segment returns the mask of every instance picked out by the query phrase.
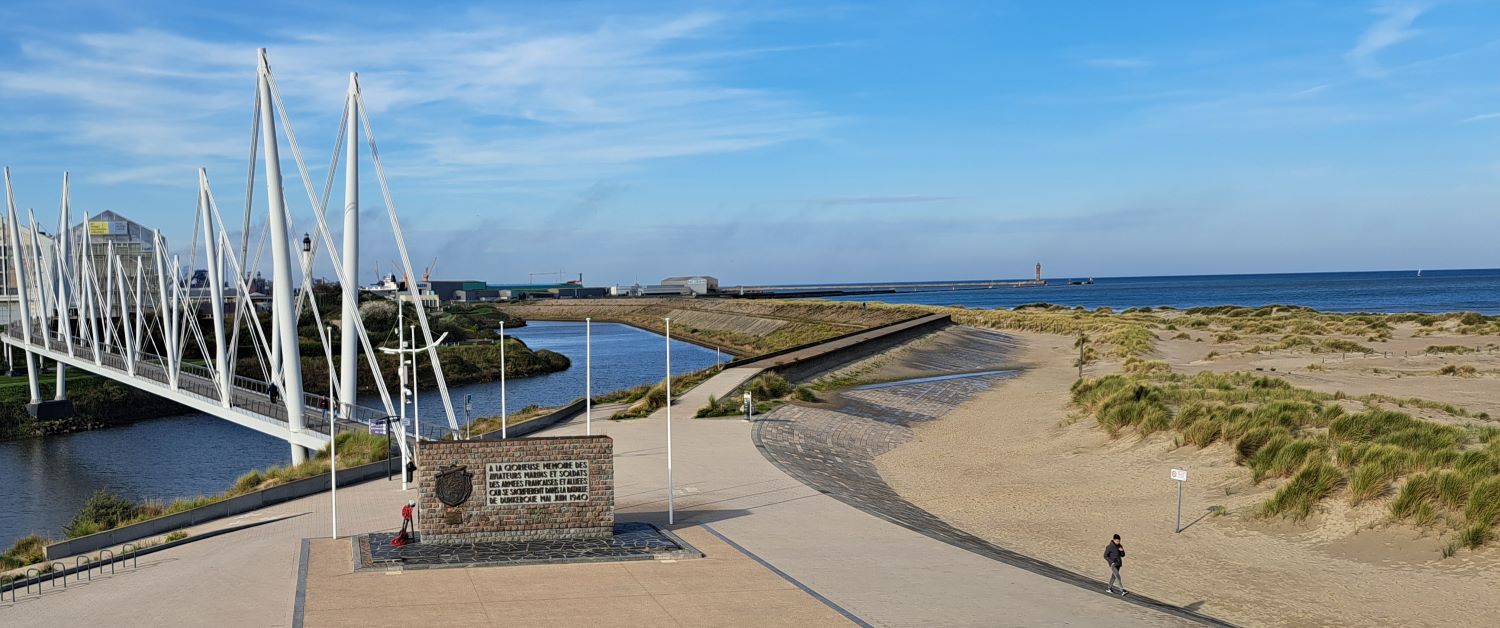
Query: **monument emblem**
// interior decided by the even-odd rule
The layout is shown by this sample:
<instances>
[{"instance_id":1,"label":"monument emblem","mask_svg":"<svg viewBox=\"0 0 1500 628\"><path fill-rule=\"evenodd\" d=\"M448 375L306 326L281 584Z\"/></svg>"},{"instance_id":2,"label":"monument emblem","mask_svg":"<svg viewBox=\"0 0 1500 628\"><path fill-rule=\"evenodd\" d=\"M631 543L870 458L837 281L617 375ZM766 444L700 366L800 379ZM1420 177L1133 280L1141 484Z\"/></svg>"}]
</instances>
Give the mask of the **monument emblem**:
<instances>
[{"instance_id":1,"label":"monument emblem","mask_svg":"<svg viewBox=\"0 0 1500 628\"><path fill-rule=\"evenodd\" d=\"M452 466L439 469L435 476L435 496L444 504L450 507L456 507L465 503L469 498L472 492L472 482L473 474L463 466Z\"/></svg>"}]
</instances>

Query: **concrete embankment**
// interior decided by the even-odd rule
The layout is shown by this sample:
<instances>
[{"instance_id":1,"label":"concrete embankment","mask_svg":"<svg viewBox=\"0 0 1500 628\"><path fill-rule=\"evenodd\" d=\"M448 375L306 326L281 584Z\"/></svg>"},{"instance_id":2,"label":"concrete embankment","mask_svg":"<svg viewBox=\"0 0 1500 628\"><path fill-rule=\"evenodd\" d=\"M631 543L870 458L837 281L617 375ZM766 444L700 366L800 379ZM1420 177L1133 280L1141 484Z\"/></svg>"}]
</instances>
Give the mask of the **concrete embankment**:
<instances>
[{"instance_id":1,"label":"concrete embankment","mask_svg":"<svg viewBox=\"0 0 1500 628\"><path fill-rule=\"evenodd\" d=\"M532 320L581 320L585 318L624 323L658 333L664 332L664 318L671 317L673 337L743 356L756 356L904 320L912 316L912 312L882 307L852 307L846 303L804 301L659 298L550 300L503 307L505 312Z\"/></svg>"},{"instance_id":2,"label":"concrete embankment","mask_svg":"<svg viewBox=\"0 0 1500 628\"><path fill-rule=\"evenodd\" d=\"M160 535L187 527L248 512L284 502L328 491L330 487L330 481L326 474L289 482L281 485L228 498L215 503L96 533L50 544L44 550L46 557L50 560L87 553L133 541ZM374 463L338 470L338 486L342 487L384 477L392 470L399 474L399 463L391 461L379 461Z\"/></svg>"}]
</instances>

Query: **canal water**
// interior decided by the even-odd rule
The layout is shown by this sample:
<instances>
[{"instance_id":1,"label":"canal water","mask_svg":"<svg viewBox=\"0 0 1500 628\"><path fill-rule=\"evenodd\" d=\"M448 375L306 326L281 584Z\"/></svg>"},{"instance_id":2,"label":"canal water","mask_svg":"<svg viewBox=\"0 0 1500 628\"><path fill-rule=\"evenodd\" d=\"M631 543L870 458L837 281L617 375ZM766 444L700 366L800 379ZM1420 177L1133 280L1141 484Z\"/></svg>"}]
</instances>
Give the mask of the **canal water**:
<instances>
[{"instance_id":1,"label":"canal water","mask_svg":"<svg viewBox=\"0 0 1500 628\"><path fill-rule=\"evenodd\" d=\"M223 492L244 471L289 463L289 446L282 441L207 415L196 414L142 421L115 428L0 443L0 550L30 532L60 539L65 525L94 491L103 487L132 499L171 499ZM584 395L585 336L583 323L537 321L507 332L534 349L549 349L570 357L573 366L565 371L507 382L507 409L511 414L530 404L549 406L567 403ZM660 380L664 373L666 344L662 336L620 324L596 323L592 326L593 388L596 395ZM451 388L450 393L458 423L465 422L463 403L471 395L474 417L499 415L500 409L499 382ZM672 341L673 373L680 374L711 366L716 360L716 351L678 341ZM431 391L421 393L419 403L424 424L428 421L446 422L439 393ZM364 404L378 406L377 400L361 399Z\"/></svg>"}]
</instances>

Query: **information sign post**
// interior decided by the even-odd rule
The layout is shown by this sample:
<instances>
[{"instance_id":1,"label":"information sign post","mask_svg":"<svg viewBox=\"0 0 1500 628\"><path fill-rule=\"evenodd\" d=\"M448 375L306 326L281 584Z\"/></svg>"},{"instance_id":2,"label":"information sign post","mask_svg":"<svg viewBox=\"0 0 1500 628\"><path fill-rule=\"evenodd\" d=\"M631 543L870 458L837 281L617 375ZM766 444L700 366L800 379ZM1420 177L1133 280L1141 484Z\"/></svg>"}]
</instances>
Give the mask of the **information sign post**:
<instances>
[{"instance_id":1,"label":"information sign post","mask_svg":"<svg viewBox=\"0 0 1500 628\"><path fill-rule=\"evenodd\" d=\"M1181 515L1182 493L1183 485L1187 478L1187 470L1174 468L1171 471L1171 477L1177 484L1177 502L1176 523L1174 529L1174 533L1181 533Z\"/></svg>"}]
</instances>

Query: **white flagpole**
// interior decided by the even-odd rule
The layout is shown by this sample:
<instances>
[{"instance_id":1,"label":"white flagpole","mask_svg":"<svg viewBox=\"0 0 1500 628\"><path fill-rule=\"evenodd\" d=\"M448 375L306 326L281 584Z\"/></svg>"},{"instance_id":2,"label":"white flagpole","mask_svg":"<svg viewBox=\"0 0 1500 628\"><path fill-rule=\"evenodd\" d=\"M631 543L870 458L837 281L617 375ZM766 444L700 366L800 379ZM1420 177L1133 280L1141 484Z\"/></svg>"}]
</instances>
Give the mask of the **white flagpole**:
<instances>
[{"instance_id":1,"label":"white flagpole","mask_svg":"<svg viewBox=\"0 0 1500 628\"><path fill-rule=\"evenodd\" d=\"M507 439L508 416L506 402L506 370L505 347L506 343L504 321L500 321L501 346L500 350L501 362L501 400L502 410L501 414L502 428L502 439Z\"/></svg>"},{"instance_id":2,"label":"white flagpole","mask_svg":"<svg viewBox=\"0 0 1500 628\"><path fill-rule=\"evenodd\" d=\"M591 390L591 318L586 318L586 393L585 397L586 403L586 435L591 435L591 399L592 395Z\"/></svg>"},{"instance_id":3,"label":"white flagpole","mask_svg":"<svg viewBox=\"0 0 1500 628\"><path fill-rule=\"evenodd\" d=\"M411 355L411 373L412 377L414 428L416 431L416 441L414 454L419 457L421 436L420 429L419 394L418 373L415 350ZM417 347L417 335L416 326L410 326L412 342L412 347Z\"/></svg>"},{"instance_id":4,"label":"white flagpole","mask_svg":"<svg viewBox=\"0 0 1500 628\"><path fill-rule=\"evenodd\" d=\"M330 366L329 378L327 418L330 424L329 430L330 438L330 486L331 508L331 538L337 539L337 511L336 492L337 488L336 475L337 462L336 455L336 429L335 425L336 417L335 407L334 372ZM330 324L327 328L327 338L331 343L332 333L332 328Z\"/></svg>"},{"instance_id":5,"label":"white flagpole","mask_svg":"<svg viewBox=\"0 0 1500 628\"><path fill-rule=\"evenodd\" d=\"M671 380L672 376L670 355L671 351L670 336L670 317L665 317L666 365L666 454L668 487L669 525L673 525L675 521L675 511L673 499L674 486L672 460L671 421L671 407L672 403L671 388Z\"/></svg>"}]
</instances>

